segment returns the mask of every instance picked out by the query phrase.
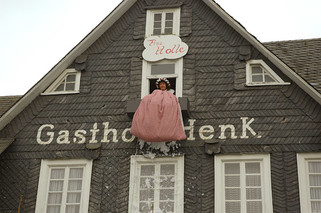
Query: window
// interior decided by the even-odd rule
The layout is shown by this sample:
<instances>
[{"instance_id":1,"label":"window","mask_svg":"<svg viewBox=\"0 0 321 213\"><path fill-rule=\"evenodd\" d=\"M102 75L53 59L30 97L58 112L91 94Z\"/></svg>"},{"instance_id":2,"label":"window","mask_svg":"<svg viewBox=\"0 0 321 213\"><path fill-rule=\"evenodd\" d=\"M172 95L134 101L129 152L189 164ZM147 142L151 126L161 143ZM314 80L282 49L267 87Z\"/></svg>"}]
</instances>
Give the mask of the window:
<instances>
[{"instance_id":1,"label":"window","mask_svg":"<svg viewBox=\"0 0 321 213\"><path fill-rule=\"evenodd\" d=\"M230 213L262 213L273 212L272 201L271 185L270 162L270 158L268 154L264 155L215 155L215 212Z\"/></svg>"},{"instance_id":2,"label":"window","mask_svg":"<svg viewBox=\"0 0 321 213\"><path fill-rule=\"evenodd\" d=\"M154 10L149 10L147 11L146 32L146 37L148 37L154 35L179 35L180 12L180 8L170 8L172 9Z\"/></svg>"},{"instance_id":3,"label":"window","mask_svg":"<svg viewBox=\"0 0 321 213\"><path fill-rule=\"evenodd\" d=\"M263 60L251 60L247 62L246 67L246 74L247 72L246 79L246 84L249 86L270 85L288 85L289 83L283 81Z\"/></svg>"},{"instance_id":4,"label":"window","mask_svg":"<svg viewBox=\"0 0 321 213\"><path fill-rule=\"evenodd\" d=\"M297 154L298 168L299 187L300 195L300 200L301 212L310 212L314 213L321 212L321 153L305 153L303 154Z\"/></svg>"},{"instance_id":5,"label":"window","mask_svg":"<svg viewBox=\"0 0 321 213\"><path fill-rule=\"evenodd\" d=\"M60 75L62 76L58 77L56 81L50 86L48 88L43 94L47 94L45 95L52 94L60 94L73 93L77 93L79 92L80 82L80 71L76 71L75 69L67 69Z\"/></svg>"},{"instance_id":6,"label":"window","mask_svg":"<svg viewBox=\"0 0 321 213\"><path fill-rule=\"evenodd\" d=\"M36 213L79 213L88 211L89 196L92 164L92 161L88 160L42 160L40 172L38 190L36 208Z\"/></svg>"},{"instance_id":7,"label":"window","mask_svg":"<svg viewBox=\"0 0 321 213\"><path fill-rule=\"evenodd\" d=\"M183 212L184 192L184 157L179 157L159 158L151 159L136 155L131 157L130 185L129 204L129 212L132 213L166 212L181 213Z\"/></svg>"},{"instance_id":8,"label":"window","mask_svg":"<svg viewBox=\"0 0 321 213\"><path fill-rule=\"evenodd\" d=\"M153 92L154 89L156 89L155 83L158 78L164 77L168 79L170 81L171 85L171 89L175 90L175 95L178 97L182 97L183 79L183 58L176 60L162 60L158 62L148 62L144 60L143 64L142 85L141 96L142 98L147 95Z\"/></svg>"}]
</instances>

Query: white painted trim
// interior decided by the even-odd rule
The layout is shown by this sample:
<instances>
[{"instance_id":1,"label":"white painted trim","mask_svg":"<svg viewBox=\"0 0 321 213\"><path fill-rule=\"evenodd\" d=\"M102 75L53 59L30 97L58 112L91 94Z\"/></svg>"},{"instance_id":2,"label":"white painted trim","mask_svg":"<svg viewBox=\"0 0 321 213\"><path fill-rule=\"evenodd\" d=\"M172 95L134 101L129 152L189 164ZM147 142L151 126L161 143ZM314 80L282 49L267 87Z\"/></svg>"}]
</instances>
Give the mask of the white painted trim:
<instances>
[{"instance_id":1,"label":"white painted trim","mask_svg":"<svg viewBox=\"0 0 321 213\"><path fill-rule=\"evenodd\" d=\"M262 162L262 167L261 165L262 172L261 176L262 180L262 191L263 189L262 195L263 213L272 213L273 211L272 197L271 176L270 158L270 154L251 154L245 155L215 155L214 160L215 179L214 177L215 185L215 189L214 187L215 195L215 212L224 212L225 207L224 206L225 200L224 183L223 162L227 162L250 161L258 161Z\"/></svg>"},{"instance_id":2,"label":"white painted trim","mask_svg":"<svg viewBox=\"0 0 321 213\"><path fill-rule=\"evenodd\" d=\"M149 94L150 89L149 86L149 79L156 79L164 77L167 78L176 78L176 88L173 88L177 97L182 97L183 91L183 57L179 59L173 60L169 60L165 59L160 61L154 62L148 62L145 60L143 60L142 71L142 79L141 94L141 98L142 98ZM154 75L151 75L151 65L154 64L164 64L166 63L175 63L175 74Z\"/></svg>"},{"instance_id":3,"label":"white painted trim","mask_svg":"<svg viewBox=\"0 0 321 213\"><path fill-rule=\"evenodd\" d=\"M84 173L82 187L80 207L80 212L88 212L89 201L90 189L92 169L92 160L81 159L61 160L43 160L41 161L41 165L39 177L38 189L36 205L35 213L41 213L46 212L46 207L48 198L49 180L49 174L50 168L54 167L81 166L84 168Z\"/></svg>"},{"instance_id":4,"label":"white painted trim","mask_svg":"<svg viewBox=\"0 0 321 213\"><path fill-rule=\"evenodd\" d=\"M308 164L307 166L308 161L313 160L321 161L321 154L320 152L318 153L297 153L297 158L298 176L299 184L300 204L301 212L312 212L310 202L310 194L308 180L309 182L308 176L309 172L308 171Z\"/></svg>"},{"instance_id":5,"label":"white painted trim","mask_svg":"<svg viewBox=\"0 0 321 213\"><path fill-rule=\"evenodd\" d=\"M179 36L180 30L180 7L176 8L159 9L155 9L147 10L146 17L145 36L146 38L153 35L154 18L154 14L157 13L163 13L162 15L162 19L164 13L173 12L173 34ZM157 35L155 36L159 36L161 35ZM162 26L163 28L163 25Z\"/></svg>"},{"instance_id":6,"label":"white painted trim","mask_svg":"<svg viewBox=\"0 0 321 213\"><path fill-rule=\"evenodd\" d=\"M290 85L290 82L284 82L269 66L262 60L248 60L246 64L246 85L249 86L264 86L281 85ZM277 81L275 82L252 82L252 74L251 70L253 65L260 65Z\"/></svg>"},{"instance_id":7,"label":"white painted trim","mask_svg":"<svg viewBox=\"0 0 321 213\"><path fill-rule=\"evenodd\" d=\"M150 158L146 158L141 155L132 155L131 158L130 179L129 188L129 192L128 213L138 213L139 208L136 204L138 203L138 197L136 193L139 192L139 181L136 180L139 178L138 170L139 172L138 166L142 164L167 163L172 163L176 165L176 169L175 178L176 178L175 185L175 213L184 213L184 156L172 157L163 157L151 159Z\"/></svg>"},{"instance_id":8,"label":"white painted trim","mask_svg":"<svg viewBox=\"0 0 321 213\"><path fill-rule=\"evenodd\" d=\"M79 93L80 85L81 72L76 70L77 69L66 69L48 88L40 95L50 95L67 94L72 94ZM68 74L72 74L70 73L74 73L76 74L75 85L75 90L73 91L55 91L55 90L67 76Z\"/></svg>"}]
</instances>

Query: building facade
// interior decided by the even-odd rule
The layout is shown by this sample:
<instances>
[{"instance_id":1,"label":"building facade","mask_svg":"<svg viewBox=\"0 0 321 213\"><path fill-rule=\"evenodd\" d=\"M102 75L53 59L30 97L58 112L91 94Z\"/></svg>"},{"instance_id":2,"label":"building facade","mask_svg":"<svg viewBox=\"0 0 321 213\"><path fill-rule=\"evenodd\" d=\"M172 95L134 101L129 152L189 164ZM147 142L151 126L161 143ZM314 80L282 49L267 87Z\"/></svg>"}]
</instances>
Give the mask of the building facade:
<instances>
[{"instance_id":1,"label":"building facade","mask_svg":"<svg viewBox=\"0 0 321 213\"><path fill-rule=\"evenodd\" d=\"M125 0L42 79L0 117L0 212L112 212L173 212L177 213L214 212L245 212L249 213L288 212L321 212L321 77L318 72L321 43L321 39L285 42L260 43L218 5L210 0ZM154 83L160 77L166 77L171 83L180 104L186 136L185 140L160 143L143 142L130 134L132 118L142 98L151 93L155 88Z\"/></svg>"}]
</instances>

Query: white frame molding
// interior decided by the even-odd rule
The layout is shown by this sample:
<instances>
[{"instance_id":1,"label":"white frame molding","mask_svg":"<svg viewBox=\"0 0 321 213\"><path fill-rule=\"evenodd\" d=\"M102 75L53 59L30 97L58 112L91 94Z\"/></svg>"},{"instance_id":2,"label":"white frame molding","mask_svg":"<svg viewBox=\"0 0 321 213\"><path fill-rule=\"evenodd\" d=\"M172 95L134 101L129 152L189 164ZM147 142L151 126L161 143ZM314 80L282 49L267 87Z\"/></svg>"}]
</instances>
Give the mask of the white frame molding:
<instances>
[{"instance_id":1,"label":"white frame molding","mask_svg":"<svg viewBox=\"0 0 321 213\"><path fill-rule=\"evenodd\" d=\"M76 70L77 69L71 68L73 69L66 69L51 85L40 95L49 95L66 94L72 94L79 93L80 86L80 82L81 72ZM66 76L71 73L76 73L75 86L75 90L71 91L55 91L55 90L61 83L66 77Z\"/></svg>"},{"instance_id":2,"label":"white frame molding","mask_svg":"<svg viewBox=\"0 0 321 213\"><path fill-rule=\"evenodd\" d=\"M59 160L49 160L43 159L41 162L40 174L39 177L37 197L35 213L42 213L46 212L47 201L48 199L49 181L50 169L56 167L57 167L80 166L84 168L84 173L83 178L81 198L80 205L80 212L87 212L89 204L90 186L91 182L92 164L92 160L82 159Z\"/></svg>"},{"instance_id":3,"label":"white frame molding","mask_svg":"<svg viewBox=\"0 0 321 213\"><path fill-rule=\"evenodd\" d=\"M290 83L288 82L284 82L269 66L262 60L248 60L246 64L246 85L249 86L259 86L278 85L290 85ZM259 65L263 67L276 81L277 82L252 82L252 68L250 68L254 65Z\"/></svg>"},{"instance_id":4,"label":"white frame molding","mask_svg":"<svg viewBox=\"0 0 321 213\"><path fill-rule=\"evenodd\" d=\"M129 196L128 213L138 213L139 211L138 206L133 204L138 203L139 196L137 194L139 191L139 177L140 177L138 173L139 169L139 165L143 164L164 163L172 163L176 165L175 176L175 213L184 213L184 156L172 157L163 157L151 159L145 157L141 155L131 155L130 174L129 192Z\"/></svg>"},{"instance_id":5,"label":"white frame molding","mask_svg":"<svg viewBox=\"0 0 321 213\"><path fill-rule=\"evenodd\" d=\"M261 167L262 171L261 175L262 181L261 186L262 184L262 207L263 213L272 213L273 211L272 197L271 178L270 154L245 154L243 155L215 155L214 159L215 181L215 212L219 212L221 213L225 212L225 204L224 175L223 170L224 172L223 163L226 162L237 162L244 161L248 162L253 161L260 161L262 166Z\"/></svg>"},{"instance_id":6,"label":"white frame molding","mask_svg":"<svg viewBox=\"0 0 321 213\"><path fill-rule=\"evenodd\" d=\"M151 10L147 10L146 19L146 25L145 32L145 36L148 37L153 35L154 23L154 14L157 13L162 13L162 14L166 13L173 12L173 35L175 35L179 36L180 26L180 7L176 8L160 9ZM165 34L160 34L162 35L157 35L155 36L160 36ZM163 18L163 15L162 16Z\"/></svg>"},{"instance_id":7,"label":"white frame molding","mask_svg":"<svg viewBox=\"0 0 321 213\"><path fill-rule=\"evenodd\" d=\"M298 174L299 186L300 202L301 212L312 212L311 207L310 191L309 188L308 165L307 165L309 161L316 161L321 162L321 154L320 152L318 153L297 153L297 158Z\"/></svg>"},{"instance_id":8,"label":"white frame molding","mask_svg":"<svg viewBox=\"0 0 321 213\"><path fill-rule=\"evenodd\" d=\"M165 59L160 61L154 62L148 62L144 60L143 59L142 76L141 99L142 98L149 94L150 88L149 80L152 79L157 79L162 77L169 78L176 78L176 88L173 88L177 97L182 97L183 91L183 58L179 58L181 59L169 60ZM151 75L151 65L154 64L164 64L166 63L175 63L175 74L154 75Z\"/></svg>"}]
</instances>

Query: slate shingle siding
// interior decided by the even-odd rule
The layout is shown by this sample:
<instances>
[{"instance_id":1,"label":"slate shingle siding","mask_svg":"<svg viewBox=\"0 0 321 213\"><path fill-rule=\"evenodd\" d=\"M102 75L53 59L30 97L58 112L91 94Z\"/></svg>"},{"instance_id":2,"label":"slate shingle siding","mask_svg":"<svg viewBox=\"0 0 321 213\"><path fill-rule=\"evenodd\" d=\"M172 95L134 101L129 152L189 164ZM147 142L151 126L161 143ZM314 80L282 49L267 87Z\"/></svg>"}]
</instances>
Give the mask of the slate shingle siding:
<instances>
[{"instance_id":1,"label":"slate shingle siding","mask_svg":"<svg viewBox=\"0 0 321 213\"><path fill-rule=\"evenodd\" d=\"M213 156L205 154L204 143L199 137L198 130L202 125L211 125L215 128L214 138L221 143L221 153L271 153L272 180L274 212L300 212L295 152L312 152L320 150L321 107L294 83L289 86L255 87L245 88L245 67L244 56L240 57L240 47L247 46L251 49L251 59L263 58L256 50L201 1L189 0L182 0L182 12L183 20L191 20L191 28L184 22L181 29L184 33L182 40L189 45L189 52L184 58L184 88L183 95L190 100L189 119L196 119L194 130L195 141L182 141L180 151L185 154L184 212L214 212L214 163ZM136 153L139 148L136 142L126 143L121 141L121 132L132 124L126 113L127 100L140 99L142 57L146 8L160 1L139 0L136 4L90 47L83 53L87 56L85 69L82 73L81 87L86 84L86 92L73 95L39 96L4 129L0 133L0 137L14 137L15 141L0 157L0 212L17 211L20 194L24 195L21 212L34 212L41 159L56 159L83 158L94 159L89 208L89 212L127 212L130 160L130 156ZM53 124L55 135L61 130L68 129L72 137L76 129L88 129L86 144L74 144L71 136L71 144L59 145L54 141L49 145L38 145L36 139L38 128L44 124ZM96 122L100 130L97 140L101 140L102 122L110 122L110 128L117 129L119 143L102 143L98 150L90 150L85 147L91 137L89 131ZM242 116L256 119L251 126L261 138L248 134L250 139L239 139L242 132ZM226 130L227 140L218 139L221 124L231 124L235 125L237 139L232 140ZM188 118L184 118L185 126L189 125ZM275 71L283 77L279 70ZM11 179L17 175L17 179Z\"/></svg>"}]
</instances>

